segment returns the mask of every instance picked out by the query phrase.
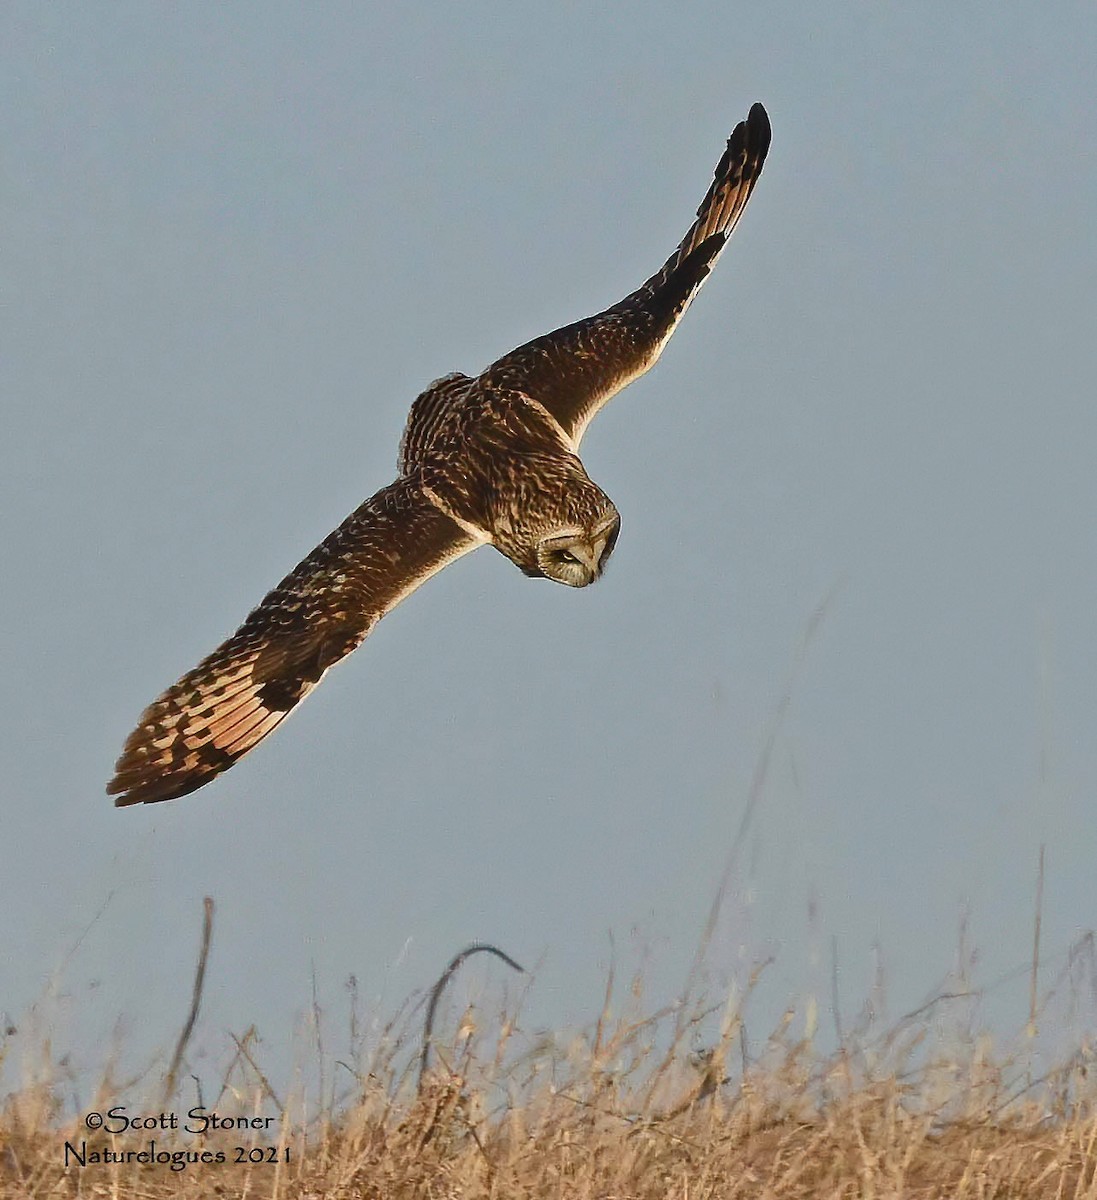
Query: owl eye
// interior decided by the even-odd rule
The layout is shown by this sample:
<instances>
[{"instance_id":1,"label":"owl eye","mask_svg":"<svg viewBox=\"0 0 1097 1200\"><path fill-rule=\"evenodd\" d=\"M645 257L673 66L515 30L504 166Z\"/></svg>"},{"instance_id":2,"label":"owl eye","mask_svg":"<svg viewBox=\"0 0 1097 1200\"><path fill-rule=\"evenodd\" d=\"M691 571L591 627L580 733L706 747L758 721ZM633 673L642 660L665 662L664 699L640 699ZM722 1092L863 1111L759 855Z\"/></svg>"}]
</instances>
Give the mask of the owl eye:
<instances>
[{"instance_id":1,"label":"owl eye","mask_svg":"<svg viewBox=\"0 0 1097 1200\"><path fill-rule=\"evenodd\" d=\"M559 556L561 562L571 564L578 564L580 560L572 553L567 550L561 550Z\"/></svg>"}]
</instances>

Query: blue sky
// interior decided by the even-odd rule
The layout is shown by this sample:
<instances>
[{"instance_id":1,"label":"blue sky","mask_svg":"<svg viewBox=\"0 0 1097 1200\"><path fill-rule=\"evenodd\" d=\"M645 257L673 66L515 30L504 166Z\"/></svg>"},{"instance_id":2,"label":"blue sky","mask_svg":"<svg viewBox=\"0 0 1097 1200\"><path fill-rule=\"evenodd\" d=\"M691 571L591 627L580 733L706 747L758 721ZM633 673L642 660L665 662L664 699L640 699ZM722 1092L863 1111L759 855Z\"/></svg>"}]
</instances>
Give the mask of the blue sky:
<instances>
[{"instance_id":1,"label":"blue sky","mask_svg":"<svg viewBox=\"0 0 1097 1200\"><path fill-rule=\"evenodd\" d=\"M536 969L530 1020L555 1027L597 1012L613 933L621 956L646 951L654 1004L680 989L808 622L831 597L798 671L709 964L713 985L774 953L758 1020L823 988L836 939L843 1003L856 1012L882 953L895 1013L914 1006L954 964L965 919L987 983L1028 959L1038 847L1047 843L1044 939L1050 971L1096 918L1094 793L1097 788L1097 560L1093 538L1097 128L1091 81L1097 17L1091 6L889 5L416 5L12 5L0 14L5 392L9 415L0 455L8 586L0 591L3 812L3 1011L24 1014L64 960L61 1037L91 1064L120 1013L135 1046L167 1045L179 1027L206 893L219 904L201 1046L257 1023L276 1059L316 987L335 1014L349 973L383 1006L428 982L462 944L487 938ZM391 480L405 412L421 387L448 370L476 371L519 342L617 300L660 264L687 228L730 129L760 99L774 126L770 160L734 240L655 370L616 399L588 431L583 461L622 512L622 533L607 577L582 593L527 579L490 549L460 560L399 608L278 733L214 785L174 803L116 812L102 791L115 757L144 704L221 640L280 577L363 498ZM995 993L993 1019L1010 1028L1028 1013L1026 982Z\"/></svg>"}]
</instances>

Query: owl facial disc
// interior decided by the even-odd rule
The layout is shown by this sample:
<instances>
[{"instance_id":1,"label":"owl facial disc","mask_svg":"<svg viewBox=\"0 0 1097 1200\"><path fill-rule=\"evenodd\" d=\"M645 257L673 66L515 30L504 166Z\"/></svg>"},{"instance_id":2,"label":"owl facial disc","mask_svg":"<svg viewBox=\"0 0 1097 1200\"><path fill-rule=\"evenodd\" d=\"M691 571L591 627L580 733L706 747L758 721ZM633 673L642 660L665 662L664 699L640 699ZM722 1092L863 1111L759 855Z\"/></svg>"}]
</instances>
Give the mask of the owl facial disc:
<instances>
[{"instance_id":1,"label":"owl facial disc","mask_svg":"<svg viewBox=\"0 0 1097 1200\"><path fill-rule=\"evenodd\" d=\"M620 528L620 516L613 510L602 517L589 531L576 526L559 530L541 539L537 546L538 565L544 576L556 582L575 587L588 586L600 577L613 550Z\"/></svg>"}]
</instances>

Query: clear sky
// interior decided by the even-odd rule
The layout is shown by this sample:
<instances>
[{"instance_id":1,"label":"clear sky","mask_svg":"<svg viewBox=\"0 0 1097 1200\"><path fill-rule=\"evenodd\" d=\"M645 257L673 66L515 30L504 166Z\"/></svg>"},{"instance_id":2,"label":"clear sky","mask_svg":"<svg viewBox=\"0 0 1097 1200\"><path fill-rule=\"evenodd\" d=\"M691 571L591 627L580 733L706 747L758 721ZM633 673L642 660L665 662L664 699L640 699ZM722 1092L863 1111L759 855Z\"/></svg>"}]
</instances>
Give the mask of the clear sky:
<instances>
[{"instance_id":1,"label":"clear sky","mask_svg":"<svg viewBox=\"0 0 1097 1200\"><path fill-rule=\"evenodd\" d=\"M710 960L714 982L774 953L758 1020L826 986L833 938L847 1020L869 993L879 946L895 1014L914 1006L954 964L965 919L985 984L1028 960L1039 845L1048 847L1043 940L1050 974L1097 916L1097 547L1097 301L1097 13L1092 6L914 4L5 4L0 12L0 111L4 436L0 445L5 586L0 588L2 761L0 1009L19 1020L64 960L61 1043L92 1064L120 1013L136 1046L170 1043L186 1004L204 894L219 904L200 1046L257 1023L275 1057L316 990L337 1018L351 972L368 998L394 1005L469 941L487 938L536 969L530 1020L554 1027L598 1011L612 933L624 962L646 950L653 1005L680 989L808 622L831 596L796 676ZM588 469L622 511L623 530L606 578L582 592L527 579L489 548L457 562L399 607L278 733L213 785L171 804L115 811L102 788L143 705L220 641L279 578L366 496L391 480L405 413L420 388L449 370L475 372L518 343L621 298L661 263L687 228L731 128L760 99L774 125L770 158L735 238L656 368L597 417L582 447ZM1028 981L993 992L1003 1027L1024 1021Z\"/></svg>"}]
</instances>

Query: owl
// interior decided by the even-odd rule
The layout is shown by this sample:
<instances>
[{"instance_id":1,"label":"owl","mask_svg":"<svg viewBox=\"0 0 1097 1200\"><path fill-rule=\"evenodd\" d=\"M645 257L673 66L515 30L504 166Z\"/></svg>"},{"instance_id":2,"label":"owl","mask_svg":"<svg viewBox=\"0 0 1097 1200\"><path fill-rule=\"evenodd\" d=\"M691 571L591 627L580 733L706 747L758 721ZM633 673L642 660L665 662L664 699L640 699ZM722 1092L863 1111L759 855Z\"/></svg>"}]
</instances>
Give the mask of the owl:
<instances>
[{"instance_id":1,"label":"owl","mask_svg":"<svg viewBox=\"0 0 1097 1200\"><path fill-rule=\"evenodd\" d=\"M126 742L107 790L119 806L168 800L192 792L232 766L278 726L334 665L357 648L383 616L443 567L482 545L492 545L528 576L579 588L601 578L619 535L620 517L612 501L588 475L577 453L588 423L609 398L652 367L721 253L754 188L770 145L770 123L760 103L731 134L692 227L662 268L624 299L597 314L536 338L500 358L476 377L454 372L434 382L412 403L399 453L397 478L362 504L274 588L227 640L150 704Z\"/></svg>"}]
</instances>

